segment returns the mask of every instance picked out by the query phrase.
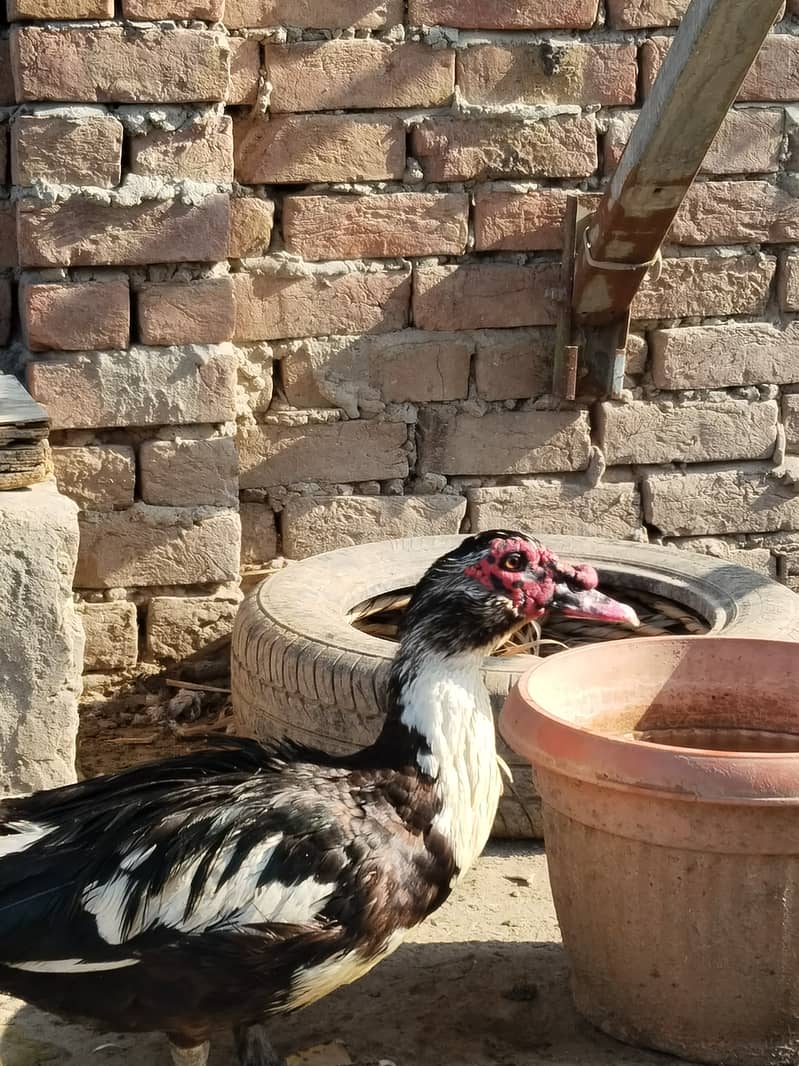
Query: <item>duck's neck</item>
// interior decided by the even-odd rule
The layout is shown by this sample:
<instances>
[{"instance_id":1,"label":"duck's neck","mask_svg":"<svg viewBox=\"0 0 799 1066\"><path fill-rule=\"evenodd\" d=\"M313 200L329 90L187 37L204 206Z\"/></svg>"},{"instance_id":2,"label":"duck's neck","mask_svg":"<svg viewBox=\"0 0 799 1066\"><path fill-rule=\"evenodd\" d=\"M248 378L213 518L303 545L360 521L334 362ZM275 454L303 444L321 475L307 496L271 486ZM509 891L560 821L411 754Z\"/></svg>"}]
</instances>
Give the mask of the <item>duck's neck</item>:
<instances>
[{"instance_id":1,"label":"duck's neck","mask_svg":"<svg viewBox=\"0 0 799 1066\"><path fill-rule=\"evenodd\" d=\"M495 729L489 697L481 676L484 649L452 654L418 646L403 647L393 665L389 693L388 717L378 746L416 768L433 784L439 809L432 828L446 836L460 876L471 866L486 844L494 820L501 791L501 780L496 754Z\"/></svg>"}]
</instances>

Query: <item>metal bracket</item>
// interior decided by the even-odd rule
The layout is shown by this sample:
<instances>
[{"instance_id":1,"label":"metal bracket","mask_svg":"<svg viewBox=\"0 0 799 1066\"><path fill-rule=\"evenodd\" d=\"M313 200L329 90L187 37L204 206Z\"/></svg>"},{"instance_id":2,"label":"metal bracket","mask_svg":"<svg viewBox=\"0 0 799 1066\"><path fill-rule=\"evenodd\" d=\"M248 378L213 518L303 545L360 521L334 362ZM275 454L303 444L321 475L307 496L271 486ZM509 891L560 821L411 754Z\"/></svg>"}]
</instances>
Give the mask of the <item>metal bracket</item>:
<instances>
[{"instance_id":1,"label":"metal bracket","mask_svg":"<svg viewBox=\"0 0 799 1066\"><path fill-rule=\"evenodd\" d=\"M630 323L630 306L607 321L599 324L590 324L576 315L574 308L574 283L580 268L580 260L585 254L585 232L593 216L590 202L573 193L569 198L564 226L563 276L566 288L565 299L556 335L553 393L563 399L590 402L594 400L619 397L623 388L626 353Z\"/></svg>"}]
</instances>

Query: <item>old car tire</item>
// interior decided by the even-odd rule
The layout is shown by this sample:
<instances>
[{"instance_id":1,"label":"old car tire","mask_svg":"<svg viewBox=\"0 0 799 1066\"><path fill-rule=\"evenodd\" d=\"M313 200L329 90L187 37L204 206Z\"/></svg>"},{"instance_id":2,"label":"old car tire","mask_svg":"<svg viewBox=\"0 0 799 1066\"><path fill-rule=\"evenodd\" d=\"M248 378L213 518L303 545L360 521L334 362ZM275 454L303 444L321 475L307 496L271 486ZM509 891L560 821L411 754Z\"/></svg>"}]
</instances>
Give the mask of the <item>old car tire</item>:
<instances>
[{"instance_id":1,"label":"old car tire","mask_svg":"<svg viewBox=\"0 0 799 1066\"><path fill-rule=\"evenodd\" d=\"M347 614L360 603L391 590L413 586L435 558L456 546L462 536L438 536L394 540L345 548L295 563L258 586L240 607L232 640L232 693L236 731L262 739L286 737L334 752L347 752L373 741L382 723L381 698L396 645L353 628ZM719 559L655 546L590 538L546 536L546 543L564 559L592 563L598 569L602 588L641 589L669 599L701 615L713 633L799 640L799 596L766 576ZM522 838L541 837L540 801L530 780L529 766L500 743L500 751L513 770L514 788L503 796L495 828L497 836ZM523 656L485 659L484 677L496 714L531 658Z\"/></svg>"}]
</instances>

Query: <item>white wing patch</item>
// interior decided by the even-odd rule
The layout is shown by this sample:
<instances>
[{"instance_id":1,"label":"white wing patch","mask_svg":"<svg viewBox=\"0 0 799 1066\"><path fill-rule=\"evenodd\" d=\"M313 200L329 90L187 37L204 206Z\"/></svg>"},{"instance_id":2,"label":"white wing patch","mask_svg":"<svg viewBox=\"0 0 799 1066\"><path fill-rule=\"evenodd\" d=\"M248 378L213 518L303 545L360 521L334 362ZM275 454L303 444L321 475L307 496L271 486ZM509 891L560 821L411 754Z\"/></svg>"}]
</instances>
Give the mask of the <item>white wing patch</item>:
<instances>
[{"instance_id":1,"label":"white wing patch","mask_svg":"<svg viewBox=\"0 0 799 1066\"><path fill-rule=\"evenodd\" d=\"M23 971L57 974L82 973L110 971L129 967L139 964L139 959L129 959L105 962L90 962L79 959L64 959L58 960L33 961L16 963L5 963L10 968Z\"/></svg>"},{"instance_id":2,"label":"white wing patch","mask_svg":"<svg viewBox=\"0 0 799 1066\"><path fill-rule=\"evenodd\" d=\"M400 929L390 935L379 952L372 956L365 957L357 951L341 952L315 966L298 971L293 977L288 1006L291 1010L309 1005L326 996L341 987L360 979L399 947L407 935L408 930Z\"/></svg>"},{"instance_id":3,"label":"white wing patch","mask_svg":"<svg viewBox=\"0 0 799 1066\"><path fill-rule=\"evenodd\" d=\"M5 828L13 830L12 834L0 836L0 858L24 851L53 832L53 827L45 824L39 824L27 821L6 823Z\"/></svg>"},{"instance_id":4,"label":"white wing patch","mask_svg":"<svg viewBox=\"0 0 799 1066\"><path fill-rule=\"evenodd\" d=\"M126 924L126 904L137 883L136 870L150 852L131 851L121 862L119 872L107 882L90 885L82 900L87 911L95 916L99 935L108 943L118 945L157 925L164 925L184 933L198 933L212 926L242 926L267 922L294 924L309 924L323 909L336 886L309 877L295 886L273 881L259 887L258 879L282 838L279 833L264 841L262 847L248 857L233 877L220 884L220 880L234 852L235 840L222 848L205 874L202 889L189 915L187 911L193 881L204 858L203 854L175 869L161 891L154 895L145 895L131 921Z\"/></svg>"}]
</instances>

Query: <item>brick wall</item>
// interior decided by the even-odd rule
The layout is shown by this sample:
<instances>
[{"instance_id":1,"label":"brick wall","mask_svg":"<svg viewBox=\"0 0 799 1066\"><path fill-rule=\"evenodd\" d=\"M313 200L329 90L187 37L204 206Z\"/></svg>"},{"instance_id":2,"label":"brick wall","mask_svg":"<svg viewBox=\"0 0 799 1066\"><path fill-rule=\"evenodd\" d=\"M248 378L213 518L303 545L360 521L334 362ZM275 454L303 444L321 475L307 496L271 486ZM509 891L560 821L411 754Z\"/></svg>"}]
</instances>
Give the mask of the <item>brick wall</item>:
<instances>
[{"instance_id":1,"label":"brick wall","mask_svg":"<svg viewBox=\"0 0 799 1066\"><path fill-rule=\"evenodd\" d=\"M674 229L659 280L647 282L636 302L626 401L583 410L549 399L554 326L562 294L558 253L566 190L599 191L611 173L670 43L685 0L145 0L10 0L0 34L0 339L3 365L24 368L32 393L50 408L58 485L83 508L77 586L88 636L88 668L104 672L186 652L228 628L238 600L238 572L359 540L514 523L550 532L657 540L733 557L799 585L799 498L790 455L799 452L799 34L797 0L771 36L725 123Z\"/></svg>"}]
</instances>

